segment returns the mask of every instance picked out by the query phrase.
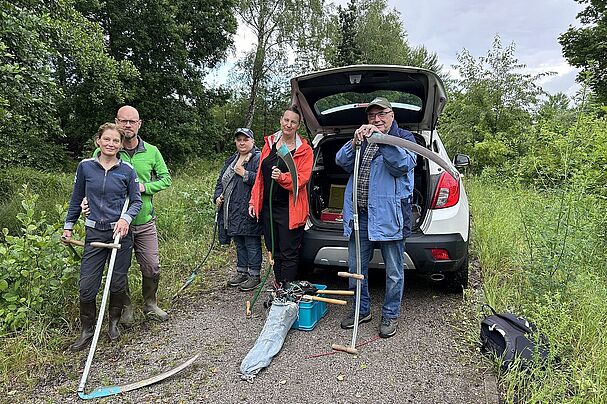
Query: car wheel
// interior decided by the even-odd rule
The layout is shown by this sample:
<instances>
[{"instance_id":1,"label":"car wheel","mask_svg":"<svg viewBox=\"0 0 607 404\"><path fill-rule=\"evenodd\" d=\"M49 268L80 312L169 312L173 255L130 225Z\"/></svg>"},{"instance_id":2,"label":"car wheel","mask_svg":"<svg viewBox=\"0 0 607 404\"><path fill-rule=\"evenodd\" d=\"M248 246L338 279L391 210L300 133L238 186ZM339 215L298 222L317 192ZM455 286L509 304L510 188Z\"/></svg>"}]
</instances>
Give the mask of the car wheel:
<instances>
[{"instance_id":1,"label":"car wheel","mask_svg":"<svg viewBox=\"0 0 607 404\"><path fill-rule=\"evenodd\" d=\"M454 272L449 273L445 274L445 278L443 281L443 287L446 292L451 293L460 293L468 287L468 268L469 260L467 256L462 265Z\"/></svg>"}]
</instances>

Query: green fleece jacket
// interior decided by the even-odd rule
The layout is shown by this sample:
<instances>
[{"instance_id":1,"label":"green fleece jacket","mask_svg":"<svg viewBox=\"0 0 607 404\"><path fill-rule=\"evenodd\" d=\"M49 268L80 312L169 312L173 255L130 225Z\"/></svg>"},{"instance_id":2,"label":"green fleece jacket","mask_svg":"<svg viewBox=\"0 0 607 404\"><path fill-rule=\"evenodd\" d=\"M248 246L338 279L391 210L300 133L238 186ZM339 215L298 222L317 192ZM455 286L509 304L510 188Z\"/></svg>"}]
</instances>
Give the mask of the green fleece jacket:
<instances>
[{"instance_id":1,"label":"green fleece jacket","mask_svg":"<svg viewBox=\"0 0 607 404\"><path fill-rule=\"evenodd\" d=\"M139 136L138 138L139 142L136 150L132 157L126 151L122 150L119 153L120 159L131 164L137 173L139 182L145 186L145 191L141 193L142 203L141 209L131 224L134 225L140 225L150 222L155 216L153 205L153 195L160 191L169 187L172 183L172 179L164 160L160 152L157 147L149 143L144 142ZM94 152L94 157L100 150L97 148Z\"/></svg>"}]
</instances>

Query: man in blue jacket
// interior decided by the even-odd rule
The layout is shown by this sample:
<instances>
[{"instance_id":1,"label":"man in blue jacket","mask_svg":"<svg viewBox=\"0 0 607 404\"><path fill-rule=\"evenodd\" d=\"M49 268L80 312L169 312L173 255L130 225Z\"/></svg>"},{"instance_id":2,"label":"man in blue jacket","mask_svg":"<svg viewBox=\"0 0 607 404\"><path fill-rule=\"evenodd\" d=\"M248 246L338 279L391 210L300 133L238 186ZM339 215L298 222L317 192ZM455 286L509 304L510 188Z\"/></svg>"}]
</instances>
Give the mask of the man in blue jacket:
<instances>
[{"instance_id":1,"label":"man in blue jacket","mask_svg":"<svg viewBox=\"0 0 607 404\"><path fill-rule=\"evenodd\" d=\"M368 123L355 130L354 139L346 143L336 154L336 163L351 175L347 184L344 199L344 235L349 237L349 272L356 273L356 250L353 229L353 204L352 200L355 151L355 142L361 142L361 159L357 191L360 240L361 269L364 276L361 289L359 324L371 321L371 303L368 288L368 265L376 245L380 248L386 268L386 281L385 294L379 330L380 337L387 338L396 334L404 284L404 260L405 238L410 234L411 216L411 201L413 189L413 173L416 162L416 155L412 152L400 147L382 144L369 144L365 139L376 131L416 142L411 132L398 128L390 102L381 96L368 103L366 111ZM354 310L341 323L341 327L345 329L354 327ZM355 280L350 278L350 289L355 288Z\"/></svg>"}]
</instances>

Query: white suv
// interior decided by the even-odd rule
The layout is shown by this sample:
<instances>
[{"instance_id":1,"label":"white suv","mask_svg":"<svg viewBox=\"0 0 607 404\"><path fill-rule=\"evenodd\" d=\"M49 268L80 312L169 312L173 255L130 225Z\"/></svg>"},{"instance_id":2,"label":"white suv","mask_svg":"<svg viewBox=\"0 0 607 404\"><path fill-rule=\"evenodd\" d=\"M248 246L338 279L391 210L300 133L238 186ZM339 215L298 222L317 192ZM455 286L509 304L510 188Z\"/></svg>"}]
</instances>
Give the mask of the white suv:
<instances>
[{"instance_id":1,"label":"white suv","mask_svg":"<svg viewBox=\"0 0 607 404\"><path fill-rule=\"evenodd\" d=\"M366 121L365 108L371 100L379 96L387 98L391 103L398 126L412 132L417 142L437 154L451 164L435 126L447 99L442 80L432 71L415 67L372 65L356 65L320 71L295 77L291 81L293 103L300 108L307 128L312 136L315 157L312 175L308 188L310 199L310 216L305 228L302 244L300 270L305 271L317 266L348 267L347 240L343 235L343 224L341 220L341 209L343 205L343 191L349 175L335 163L335 155L344 143L352 138L354 130ZM412 235L405 240L405 269L428 275L434 281L441 281L447 290L458 291L467 286L468 274L469 208L461 177L457 181L433 161L418 155L414 176ZM454 167L460 168L469 165L469 157L458 153L453 160ZM376 249L370 268L383 267L380 250Z\"/></svg>"}]
</instances>

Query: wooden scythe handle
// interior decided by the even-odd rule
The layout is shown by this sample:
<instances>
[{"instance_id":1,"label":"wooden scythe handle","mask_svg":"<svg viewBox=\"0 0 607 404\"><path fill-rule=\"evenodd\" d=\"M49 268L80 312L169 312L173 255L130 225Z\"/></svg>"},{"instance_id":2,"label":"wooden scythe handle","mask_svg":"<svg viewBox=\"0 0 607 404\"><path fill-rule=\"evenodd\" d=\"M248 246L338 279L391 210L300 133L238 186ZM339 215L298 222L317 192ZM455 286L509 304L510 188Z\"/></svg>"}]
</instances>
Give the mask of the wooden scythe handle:
<instances>
[{"instance_id":1,"label":"wooden scythe handle","mask_svg":"<svg viewBox=\"0 0 607 404\"><path fill-rule=\"evenodd\" d=\"M63 242L65 244L70 244L83 247L85 243L82 241L71 238L68 239L68 238L61 236L61 242Z\"/></svg>"},{"instance_id":2,"label":"wooden scythe handle","mask_svg":"<svg viewBox=\"0 0 607 404\"><path fill-rule=\"evenodd\" d=\"M121 248L121 244L117 243L109 243L95 242L91 242L90 244L92 247L99 248L119 249Z\"/></svg>"},{"instance_id":3,"label":"wooden scythe handle","mask_svg":"<svg viewBox=\"0 0 607 404\"><path fill-rule=\"evenodd\" d=\"M351 278L363 280L364 279L364 275L360 274L345 272L338 272L337 275L341 277Z\"/></svg>"},{"instance_id":4,"label":"wooden scythe handle","mask_svg":"<svg viewBox=\"0 0 607 404\"><path fill-rule=\"evenodd\" d=\"M358 350L355 348L354 348L347 346L336 344L332 344L332 349L339 351L341 351L356 355L358 354Z\"/></svg>"},{"instance_id":5,"label":"wooden scythe handle","mask_svg":"<svg viewBox=\"0 0 607 404\"><path fill-rule=\"evenodd\" d=\"M322 294L337 295L348 296L352 296L356 293L354 291L346 290L317 290L316 293L318 295Z\"/></svg>"},{"instance_id":6,"label":"wooden scythe handle","mask_svg":"<svg viewBox=\"0 0 607 404\"><path fill-rule=\"evenodd\" d=\"M341 305L345 305L348 303L344 300L334 299L316 296L307 295L303 295L303 299L318 301L335 304Z\"/></svg>"}]
</instances>

